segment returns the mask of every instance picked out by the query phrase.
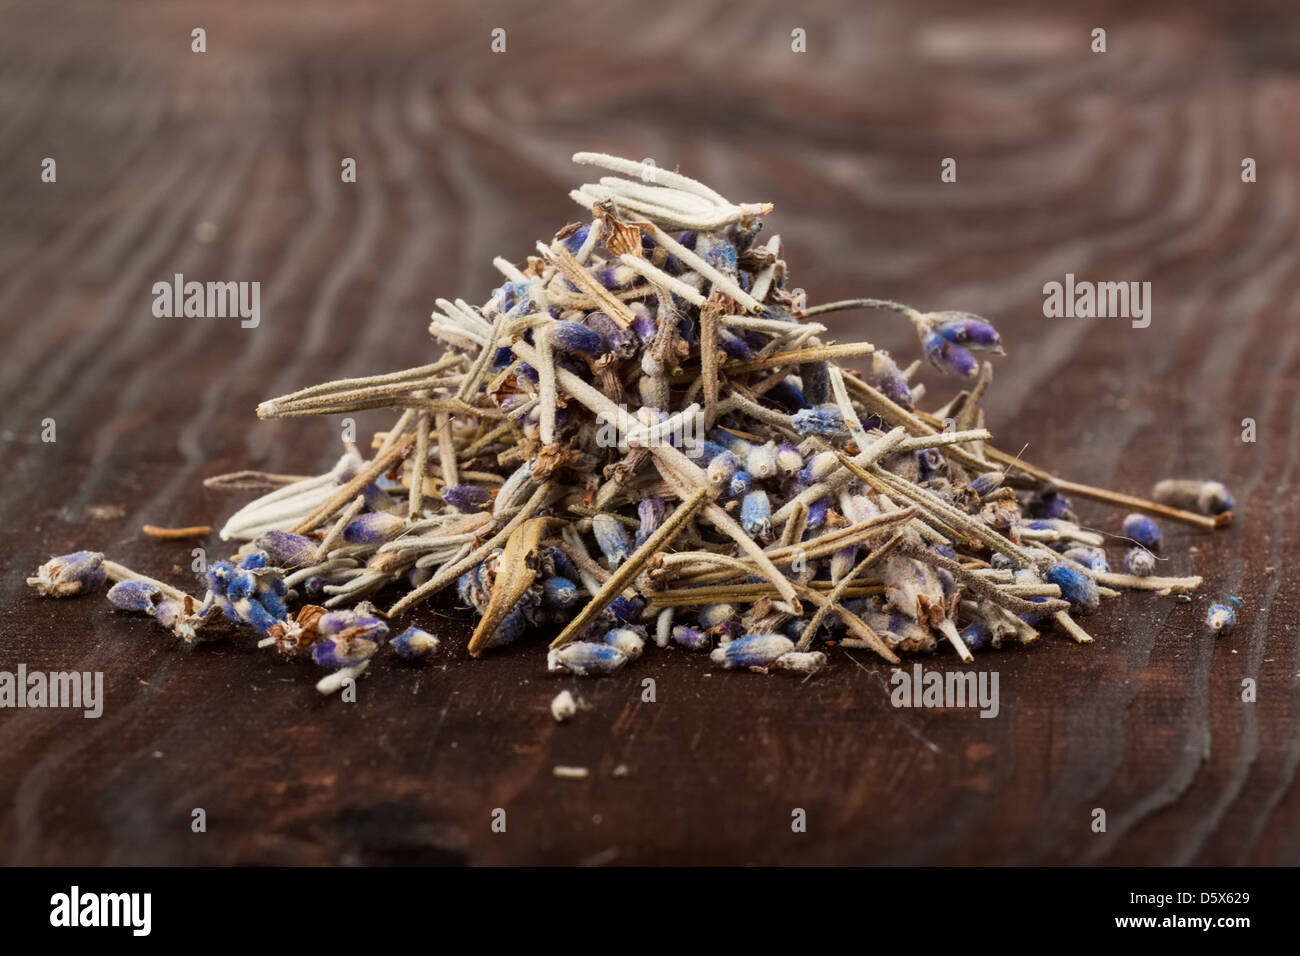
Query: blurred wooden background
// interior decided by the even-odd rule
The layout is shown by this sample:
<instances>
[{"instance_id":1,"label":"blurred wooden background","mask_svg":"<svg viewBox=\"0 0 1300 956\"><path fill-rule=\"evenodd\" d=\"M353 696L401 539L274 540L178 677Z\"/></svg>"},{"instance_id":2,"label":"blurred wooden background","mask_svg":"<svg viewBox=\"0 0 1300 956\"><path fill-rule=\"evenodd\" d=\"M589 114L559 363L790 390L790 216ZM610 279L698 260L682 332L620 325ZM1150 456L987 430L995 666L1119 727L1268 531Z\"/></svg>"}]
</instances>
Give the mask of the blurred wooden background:
<instances>
[{"instance_id":1,"label":"blurred wooden background","mask_svg":"<svg viewBox=\"0 0 1300 956\"><path fill-rule=\"evenodd\" d=\"M0 670L103 670L108 702L99 721L56 710L0 711L0 863L1300 863L1297 453L1300 448L1300 245L1300 9L1291 3L745 3L287 4L158 2L0 3L0 422L5 474L0 506ZM103 599L38 600L22 581L49 554L93 547L145 572L186 584L190 544L146 541L140 524L220 523L243 499L201 489L204 476L246 467L301 473L323 471L338 455L335 421L256 422L256 401L321 379L405 367L431 355L426 319L436 295L486 299L496 253L515 260L580 212L565 195L585 174L567 161L576 149L606 150L681 168L737 200L771 200L795 281L814 302L868 293L995 318L1008 345L987 406L999 444L1075 479L1145 494L1157 477L1202 474L1229 482L1241 502L1236 524L1212 537L1167 526L1167 570L1208 577L1193 604L1130 596L1086 622L1098 641L1087 648L1050 634L1033 648L982 659L1000 672L1002 714L891 709L885 666L836 651L831 671L809 682L718 673L686 652L653 652L612 679L580 683L547 677L537 642L469 663L465 613L432 608L419 615L452 649L427 671L374 665L353 705L318 698L312 664L285 664L243 642L179 651L150 623L111 613ZM193 279L261 281L263 322L153 318L150 285L180 272ZM1153 322L1043 318L1041 286L1064 277L1153 283ZM911 332L886 318L851 314L836 329L910 357ZM1199 631L1206 605L1232 593L1245 601L1236 633L1214 642ZM593 707L560 727L546 713L552 695L570 685ZM1084 520L1114 532L1122 515L1085 505ZM587 781L554 780L554 764L589 766ZM357 158L358 183L339 183L343 156ZM942 158L958 160L958 183L939 182ZM1089 52L1092 28L1107 29L1108 53ZM57 184L39 182L42 158L57 159ZM644 676L658 681L658 703L639 702ZM207 30L207 53L190 53L190 29ZM489 52L492 28L507 29L507 53ZM1243 417L1258 421L1258 443L1239 441ZM791 833L792 809L808 811L808 833ZM1245 156L1258 161L1258 183L1240 182ZM1258 679L1258 703L1240 701L1245 677ZM508 811L507 833L489 831L494 807ZM208 833L190 832L194 807L207 810ZM45 417L57 420L57 443L38 441ZM808 53L790 52L793 28L806 29ZM1094 807L1107 809L1107 833L1090 831ZM927 371L932 400L953 386Z\"/></svg>"}]
</instances>

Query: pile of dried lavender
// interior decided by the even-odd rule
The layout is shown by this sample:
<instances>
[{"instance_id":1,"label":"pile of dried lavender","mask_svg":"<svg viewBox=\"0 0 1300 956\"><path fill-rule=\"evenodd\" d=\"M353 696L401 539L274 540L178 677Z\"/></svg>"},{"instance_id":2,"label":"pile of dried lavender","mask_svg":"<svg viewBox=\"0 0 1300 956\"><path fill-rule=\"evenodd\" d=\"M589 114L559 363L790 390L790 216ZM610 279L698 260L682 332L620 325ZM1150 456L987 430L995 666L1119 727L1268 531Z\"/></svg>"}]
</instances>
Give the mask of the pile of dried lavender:
<instances>
[{"instance_id":1,"label":"pile of dried lavender","mask_svg":"<svg viewBox=\"0 0 1300 956\"><path fill-rule=\"evenodd\" d=\"M721 667L815 672L826 663L819 642L872 650L889 662L948 643L964 661L977 649L1032 640L1053 623L1081 642L1091 640L1074 618L1127 587L1184 595L1201 579L1152 576L1160 536L1151 513L1212 529L1230 519L1231 497L1217 482L1161 482L1153 502L1065 481L993 447L980 405L993 373L973 352L1002 352L997 331L977 315L947 312L925 314L896 303L865 299L806 308L789 293L779 237L756 241L768 205L735 204L685 176L614 157L582 152L574 161L614 172L570 194L594 218L564 228L521 267L497 259L506 280L481 307L440 299L429 331L451 348L438 362L404 371L321 384L261 404L260 418L339 414L386 406L401 412L368 461L352 446L328 474L292 482L250 472L211 480L227 487L249 480L275 487L228 519L221 538L246 542L236 555L207 568L202 601L87 552L52 559L28 582L55 597L91 589L107 576L116 607L148 613L187 642L220 635L222 618L254 628L265 646L336 669L318 685L325 693L362 671L387 640L390 620L449 588L481 615L467 650L474 656L542 630L558 629L547 659L551 671L606 674L641 654L646 639L711 653ZM826 344L815 316L845 308L887 309L913 323L929 362L972 383L933 414L918 410L924 387L870 343ZM1109 570L1101 535L1077 525L1067 493L1127 508L1125 574ZM437 638L411 627L390 642L398 654L419 659L437 650ZM409 589L385 614L366 600L390 584ZM866 360L866 375L838 367L848 356Z\"/></svg>"}]
</instances>

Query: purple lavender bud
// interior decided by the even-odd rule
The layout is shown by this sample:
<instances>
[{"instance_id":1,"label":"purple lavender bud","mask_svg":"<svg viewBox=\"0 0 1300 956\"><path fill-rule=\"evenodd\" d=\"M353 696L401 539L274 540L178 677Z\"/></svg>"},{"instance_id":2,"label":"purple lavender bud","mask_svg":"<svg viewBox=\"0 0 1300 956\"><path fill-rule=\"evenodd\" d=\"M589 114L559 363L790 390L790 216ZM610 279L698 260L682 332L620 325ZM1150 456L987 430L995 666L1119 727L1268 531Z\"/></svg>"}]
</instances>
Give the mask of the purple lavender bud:
<instances>
[{"instance_id":1,"label":"purple lavender bud","mask_svg":"<svg viewBox=\"0 0 1300 956\"><path fill-rule=\"evenodd\" d=\"M1124 557L1124 567L1129 574L1140 577L1147 577L1154 573L1156 566L1155 556L1147 548L1139 546L1128 549Z\"/></svg>"},{"instance_id":2,"label":"purple lavender bud","mask_svg":"<svg viewBox=\"0 0 1300 956\"><path fill-rule=\"evenodd\" d=\"M411 627L405 630L392 641L392 647L403 659L413 661L422 660L432 655L438 650L439 642L437 638L425 631L416 627Z\"/></svg>"},{"instance_id":3,"label":"purple lavender bud","mask_svg":"<svg viewBox=\"0 0 1300 956\"><path fill-rule=\"evenodd\" d=\"M383 544L401 532L405 527L406 521L397 515L381 512L371 512L356 517L343 528L342 539L349 544Z\"/></svg>"},{"instance_id":4,"label":"purple lavender bud","mask_svg":"<svg viewBox=\"0 0 1300 956\"><path fill-rule=\"evenodd\" d=\"M648 345L652 343L657 332L657 322L655 318L644 305L637 303L632 306L634 317L631 328L644 345Z\"/></svg>"},{"instance_id":5,"label":"purple lavender bud","mask_svg":"<svg viewBox=\"0 0 1300 956\"><path fill-rule=\"evenodd\" d=\"M282 530L271 530L260 535L253 541L254 547L266 552L271 562L278 567L289 569L307 567L316 562L317 544L305 536Z\"/></svg>"},{"instance_id":6,"label":"purple lavender bud","mask_svg":"<svg viewBox=\"0 0 1300 956\"><path fill-rule=\"evenodd\" d=\"M665 514L665 506L662 498L655 496L642 500L638 505L638 514L640 526L636 534L635 543L638 548L662 525Z\"/></svg>"},{"instance_id":7,"label":"purple lavender bud","mask_svg":"<svg viewBox=\"0 0 1300 956\"><path fill-rule=\"evenodd\" d=\"M986 623L982 621L974 621L960 632L961 641L973 652L985 649L990 646L992 638L991 633Z\"/></svg>"},{"instance_id":8,"label":"purple lavender bud","mask_svg":"<svg viewBox=\"0 0 1300 956\"><path fill-rule=\"evenodd\" d=\"M837 582L852 569L856 562L859 547L855 544L837 550L832 554L829 566L830 575L832 582Z\"/></svg>"},{"instance_id":9,"label":"purple lavender bud","mask_svg":"<svg viewBox=\"0 0 1300 956\"><path fill-rule=\"evenodd\" d=\"M641 629L625 628L610 629L603 638L605 644L618 649L630 660L634 660L641 656L644 646L644 635L637 632Z\"/></svg>"},{"instance_id":10,"label":"purple lavender bud","mask_svg":"<svg viewBox=\"0 0 1300 956\"><path fill-rule=\"evenodd\" d=\"M337 636L347 632L354 632L358 635L376 643L383 643L389 632L388 626L382 619L355 609L328 612L317 620L317 629L320 634L327 636Z\"/></svg>"},{"instance_id":11,"label":"purple lavender bud","mask_svg":"<svg viewBox=\"0 0 1300 956\"><path fill-rule=\"evenodd\" d=\"M555 322L551 329L552 341L555 348L560 351L594 357L600 355L604 350L604 341L599 333L576 321L564 320Z\"/></svg>"},{"instance_id":12,"label":"purple lavender bud","mask_svg":"<svg viewBox=\"0 0 1300 956\"><path fill-rule=\"evenodd\" d=\"M928 481L947 472L947 462L943 455L937 449L932 448L922 450L916 453L918 468L918 476L920 481Z\"/></svg>"},{"instance_id":13,"label":"purple lavender bud","mask_svg":"<svg viewBox=\"0 0 1300 956\"><path fill-rule=\"evenodd\" d=\"M1074 516L1072 505L1069 499L1054 488L1049 488L1033 496L1029 503L1029 511L1032 516L1045 519L1058 519L1073 520Z\"/></svg>"},{"instance_id":14,"label":"purple lavender bud","mask_svg":"<svg viewBox=\"0 0 1300 956\"><path fill-rule=\"evenodd\" d=\"M767 540L772 534L771 516L772 512L770 501L765 491L759 489L750 492L743 497L740 511L742 527L750 537L760 540Z\"/></svg>"},{"instance_id":15,"label":"purple lavender bud","mask_svg":"<svg viewBox=\"0 0 1300 956\"><path fill-rule=\"evenodd\" d=\"M751 362L754 357L753 349L739 336L727 329L719 328L717 332L717 345L729 358L741 362Z\"/></svg>"},{"instance_id":16,"label":"purple lavender bud","mask_svg":"<svg viewBox=\"0 0 1300 956\"><path fill-rule=\"evenodd\" d=\"M969 486L972 491L981 498L991 493L1000 487L1004 479L1004 473L1000 471L993 471L980 474L970 481Z\"/></svg>"},{"instance_id":17,"label":"purple lavender bud","mask_svg":"<svg viewBox=\"0 0 1300 956\"><path fill-rule=\"evenodd\" d=\"M622 667L628 660L627 656L616 647L607 644L582 641L577 641L548 652L548 670L552 672L567 672L580 676L599 676L612 673Z\"/></svg>"},{"instance_id":18,"label":"purple lavender bud","mask_svg":"<svg viewBox=\"0 0 1300 956\"><path fill-rule=\"evenodd\" d=\"M794 650L794 643L784 636L772 634L755 634L745 636L722 645L712 651L710 657L711 662L726 669L764 667L774 661L779 657Z\"/></svg>"},{"instance_id":19,"label":"purple lavender bud","mask_svg":"<svg viewBox=\"0 0 1300 956\"><path fill-rule=\"evenodd\" d=\"M362 490L362 495L365 505L372 511L392 512L399 510L395 499L376 481L368 483Z\"/></svg>"},{"instance_id":20,"label":"purple lavender bud","mask_svg":"<svg viewBox=\"0 0 1300 956\"><path fill-rule=\"evenodd\" d=\"M567 553L562 548L551 548L546 550L546 556L554 570L556 576L566 578L573 582L579 580L580 576L576 567Z\"/></svg>"},{"instance_id":21,"label":"purple lavender bud","mask_svg":"<svg viewBox=\"0 0 1300 956\"><path fill-rule=\"evenodd\" d=\"M1123 518L1122 533L1147 549L1154 551L1159 551L1162 539L1159 527L1155 521L1146 515L1136 513L1132 513Z\"/></svg>"},{"instance_id":22,"label":"purple lavender bud","mask_svg":"<svg viewBox=\"0 0 1300 956\"><path fill-rule=\"evenodd\" d=\"M746 494L752 489L754 480L751 474L742 470L738 470L731 478L728 485L729 493L734 497L740 497Z\"/></svg>"},{"instance_id":23,"label":"purple lavender bud","mask_svg":"<svg viewBox=\"0 0 1300 956\"><path fill-rule=\"evenodd\" d=\"M146 582L129 580L117 583L108 591L107 599L116 607L122 610L138 612L151 612L155 606L163 597L162 593L153 585Z\"/></svg>"},{"instance_id":24,"label":"purple lavender bud","mask_svg":"<svg viewBox=\"0 0 1300 956\"><path fill-rule=\"evenodd\" d=\"M694 651L707 650L711 647L712 639L704 630L680 625L673 627L671 632L672 640L681 646Z\"/></svg>"},{"instance_id":25,"label":"purple lavender bud","mask_svg":"<svg viewBox=\"0 0 1300 956\"><path fill-rule=\"evenodd\" d=\"M801 435L815 435L834 438L845 438L848 433L845 427L843 417L838 407L828 404L822 404L799 410L791 418L791 424Z\"/></svg>"},{"instance_id":26,"label":"purple lavender bud","mask_svg":"<svg viewBox=\"0 0 1300 956\"><path fill-rule=\"evenodd\" d=\"M570 579L559 575L545 579L542 584L543 596L543 603L548 607L562 610L574 607L579 602L579 587Z\"/></svg>"},{"instance_id":27,"label":"purple lavender bud","mask_svg":"<svg viewBox=\"0 0 1300 956\"><path fill-rule=\"evenodd\" d=\"M626 529L619 520L610 515L600 514L591 518L592 530L598 546L605 558L607 566L612 570L622 564L630 555L631 545Z\"/></svg>"},{"instance_id":28,"label":"purple lavender bud","mask_svg":"<svg viewBox=\"0 0 1300 956\"><path fill-rule=\"evenodd\" d=\"M455 485L445 487L440 491L444 502L458 511L464 513L470 513L480 509L492 500L492 494L488 489L472 485Z\"/></svg>"},{"instance_id":29,"label":"purple lavender bud","mask_svg":"<svg viewBox=\"0 0 1300 956\"><path fill-rule=\"evenodd\" d=\"M873 352L870 383L888 398L904 408L910 408L912 404L911 392L906 378L886 351Z\"/></svg>"},{"instance_id":30,"label":"purple lavender bud","mask_svg":"<svg viewBox=\"0 0 1300 956\"><path fill-rule=\"evenodd\" d=\"M1213 604L1208 610L1206 618L1206 624L1213 631L1217 633L1225 633L1229 631L1235 626L1236 616L1234 608L1226 604Z\"/></svg>"},{"instance_id":31,"label":"purple lavender bud","mask_svg":"<svg viewBox=\"0 0 1300 956\"><path fill-rule=\"evenodd\" d=\"M531 364L524 362L519 362L515 367L515 373L518 378L535 385L539 382L539 376L537 371Z\"/></svg>"},{"instance_id":32,"label":"purple lavender bud","mask_svg":"<svg viewBox=\"0 0 1300 956\"><path fill-rule=\"evenodd\" d=\"M586 326L601 337L604 351L613 353L619 358L624 359L629 358L636 354L639 344L636 334L632 331L621 327L605 313L597 311L587 315L585 321Z\"/></svg>"},{"instance_id":33,"label":"purple lavender bud","mask_svg":"<svg viewBox=\"0 0 1300 956\"><path fill-rule=\"evenodd\" d=\"M38 568L35 576L26 579L27 584L35 588L40 595L58 598L68 597L94 590L104 583L107 576L102 566L103 553L84 550L50 558Z\"/></svg>"},{"instance_id":34,"label":"purple lavender bud","mask_svg":"<svg viewBox=\"0 0 1300 956\"><path fill-rule=\"evenodd\" d=\"M960 345L953 343L934 332L927 332L922 339L922 345L928 360L936 368L943 372L969 377L978 373L978 363L970 352Z\"/></svg>"},{"instance_id":35,"label":"purple lavender bud","mask_svg":"<svg viewBox=\"0 0 1300 956\"><path fill-rule=\"evenodd\" d=\"M949 342L973 350L1002 352L1002 347L999 334L993 326L981 317L969 313L953 312L936 313L945 319L934 326L934 332Z\"/></svg>"},{"instance_id":36,"label":"purple lavender bud","mask_svg":"<svg viewBox=\"0 0 1300 956\"><path fill-rule=\"evenodd\" d=\"M1093 579L1084 572L1063 563L1051 565L1044 576L1046 581L1059 587L1064 598L1077 607L1089 611L1096 610L1099 605L1100 598L1097 586Z\"/></svg>"}]
</instances>

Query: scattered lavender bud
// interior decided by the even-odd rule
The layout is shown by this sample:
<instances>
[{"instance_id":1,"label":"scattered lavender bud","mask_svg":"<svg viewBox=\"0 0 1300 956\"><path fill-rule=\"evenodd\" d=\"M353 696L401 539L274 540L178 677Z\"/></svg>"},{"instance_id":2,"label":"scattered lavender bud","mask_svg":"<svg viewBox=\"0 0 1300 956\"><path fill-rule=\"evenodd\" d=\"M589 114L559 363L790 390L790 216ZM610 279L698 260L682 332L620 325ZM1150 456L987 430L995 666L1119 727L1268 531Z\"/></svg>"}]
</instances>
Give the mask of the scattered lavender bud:
<instances>
[{"instance_id":1,"label":"scattered lavender bud","mask_svg":"<svg viewBox=\"0 0 1300 956\"><path fill-rule=\"evenodd\" d=\"M1129 574L1141 577L1147 577L1154 573L1156 566L1155 556L1145 547L1138 546L1129 549L1126 553L1124 559L1124 567Z\"/></svg>"},{"instance_id":2,"label":"scattered lavender bud","mask_svg":"<svg viewBox=\"0 0 1300 956\"><path fill-rule=\"evenodd\" d=\"M1215 603L1209 608L1206 618L1206 624L1211 630L1217 633L1228 633L1236 624L1236 612L1231 605Z\"/></svg>"},{"instance_id":3,"label":"scattered lavender bud","mask_svg":"<svg viewBox=\"0 0 1300 956\"><path fill-rule=\"evenodd\" d=\"M745 635L713 650L710 656L711 662L726 669L741 668L758 668L767 666L781 656L794 650L794 643L784 636L769 634Z\"/></svg>"},{"instance_id":4,"label":"scattered lavender bud","mask_svg":"<svg viewBox=\"0 0 1300 956\"><path fill-rule=\"evenodd\" d=\"M712 637L703 630L682 625L677 625L672 628L671 636L673 641L681 646L693 651L708 650L712 644Z\"/></svg>"},{"instance_id":5,"label":"scattered lavender bud","mask_svg":"<svg viewBox=\"0 0 1300 956\"><path fill-rule=\"evenodd\" d=\"M628 660L627 656L615 646L582 641L575 641L560 648L549 651L547 661L549 672L567 672L580 676L599 676L612 673L622 667Z\"/></svg>"},{"instance_id":6,"label":"scattered lavender bud","mask_svg":"<svg viewBox=\"0 0 1300 956\"><path fill-rule=\"evenodd\" d=\"M973 350L1002 352L1000 336L990 323L978 316L969 313L957 312L942 312L933 314L933 318L937 320L932 329L947 342Z\"/></svg>"},{"instance_id":7,"label":"scattered lavender bud","mask_svg":"<svg viewBox=\"0 0 1300 956\"><path fill-rule=\"evenodd\" d=\"M553 719L558 723L563 723L575 716L577 711L577 702L569 690L563 690L551 702L550 709Z\"/></svg>"},{"instance_id":8,"label":"scattered lavender bud","mask_svg":"<svg viewBox=\"0 0 1300 956\"><path fill-rule=\"evenodd\" d=\"M752 489L754 481L753 476L747 471L739 470L731 477L728 488L732 497L743 497Z\"/></svg>"},{"instance_id":9,"label":"scattered lavender bud","mask_svg":"<svg viewBox=\"0 0 1300 956\"><path fill-rule=\"evenodd\" d=\"M1073 561L1093 571L1104 573L1111 571L1105 552L1098 548L1082 547L1071 547L1063 552L1063 557Z\"/></svg>"},{"instance_id":10,"label":"scattered lavender bud","mask_svg":"<svg viewBox=\"0 0 1300 956\"><path fill-rule=\"evenodd\" d=\"M967 349L946 339L936 332L928 332L922 338L922 345L927 358L933 366L941 371L967 377L975 375L978 371L978 363Z\"/></svg>"},{"instance_id":11,"label":"scattered lavender bud","mask_svg":"<svg viewBox=\"0 0 1300 956\"><path fill-rule=\"evenodd\" d=\"M425 631L416 627L409 627L391 641L393 649L404 659L413 661L422 660L437 652L440 643L437 638Z\"/></svg>"},{"instance_id":12,"label":"scattered lavender bud","mask_svg":"<svg viewBox=\"0 0 1300 956\"><path fill-rule=\"evenodd\" d=\"M985 621L975 621L962 630L959 635L967 648L973 652L985 649L991 644L992 635Z\"/></svg>"},{"instance_id":13,"label":"scattered lavender bud","mask_svg":"<svg viewBox=\"0 0 1300 956\"><path fill-rule=\"evenodd\" d=\"M566 320L555 322L551 329L552 342L555 349L562 352L595 357L604 352L604 341L599 333L578 322Z\"/></svg>"},{"instance_id":14,"label":"scattered lavender bud","mask_svg":"<svg viewBox=\"0 0 1300 956\"><path fill-rule=\"evenodd\" d=\"M635 542L638 548L658 529L663 522L665 515L665 508L663 499L656 496L644 499L638 503L638 515L640 526L636 533Z\"/></svg>"},{"instance_id":15,"label":"scattered lavender bud","mask_svg":"<svg viewBox=\"0 0 1300 956\"><path fill-rule=\"evenodd\" d=\"M604 643L621 651L628 660L634 660L640 657L644 648L644 637L635 630L630 628L618 628L608 631L604 636Z\"/></svg>"},{"instance_id":16,"label":"scattered lavender bud","mask_svg":"<svg viewBox=\"0 0 1300 956\"><path fill-rule=\"evenodd\" d=\"M1233 497L1224 484L1218 482L1180 479L1166 479L1157 483L1153 491L1153 497L1158 502L1186 510L1191 510L1210 515L1218 515L1232 510L1236 506Z\"/></svg>"},{"instance_id":17,"label":"scattered lavender bud","mask_svg":"<svg viewBox=\"0 0 1300 956\"><path fill-rule=\"evenodd\" d=\"M441 496L448 505L463 513L469 513L479 510L489 503L492 499L491 493L488 489L472 485L455 485L441 488Z\"/></svg>"},{"instance_id":18,"label":"scattered lavender bud","mask_svg":"<svg viewBox=\"0 0 1300 956\"><path fill-rule=\"evenodd\" d=\"M59 598L69 597L96 589L106 581L106 574L102 566L103 553L90 551L79 551L53 557L38 568L35 576L25 579L28 586L35 587L39 595Z\"/></svg>"},{"instance_id":19,"label":"scattered lavender bud","mask_svg":"<svg viewBox=\"0 0 1300 956\"><path fill-rule=\"evenodd\" d=\"M910 408L912 404L911 392L907 380L886 351L876 351L872 356L872 368L869 382L888 398L904 408Z\"/></svg>"},{"instance_id":20,"label":"scattered lavender bud","mask_svg":"<svg viewBox=\"0 0 1300 956\"><path fill-rule=\"evenodd\" d=\"M838 407L824 404L809 407L796 412L791 418L791 424L801 435L813 435L832 438L845 438L848 433L843 420L843 416Z\"/></svg>"},{"instance_id":21,"label":"scattered lavender bud","mask_svg":"<svg viewBox=\"0 0 1300 956\"><path fill-rule=\"evenodd\" d=\"M1161 532L1155 521L1146 515L1133 513L1126 516L1123 521L1122 530L1123 534L1145 548L1154 551L1159 551L1161 543Z\"/></svg>"},{"instance_id":22,"label":"scattered lavender bud","mask_svg":"<svg viewBox=\"0 0 1300 956\"><path fill-rule=\"evenodd\" d=\"M757 540L765 541L771 537L772 533L771 517L772 509L767 493L761 489L752 491L745 495L741 505L741 524L746 533Z\"/></svg>"},{"instance_id":23,"label":"scattered lavender bud","mask_svg":"<svg viewBox=\"0 0 1300 956\"><path fill-rule=\"evenodd\" d=\"M287 569L291 569L310 566L316 562L317 543L305 536L282 530L269 530L258 536L253 543L255 548L265 552L275 566Z\"/></svg>"},{"instance_id":24,"label":"scattered lavender bud","mask_svg":"<svg viewBox=\"0 0 1300 956\"><path fill-rule=\"evenodd\" d=\"M548 607L563 610L574 607L579 601L579 589L575 582L565 577L557 575L546 579L542 582L543 602Z\"/></svg>"},{"instance_id":25,"label":"scattered lavender bud","mask_svg":"<svg viewBox=\"0 0 1300 956\"><path fill-rule=\"evenodd\" d=\"M1004 479L1004 473L1000 471L982 473L970 481L969 486L973 492L981 498L988 495L1000 487Z\"/></svg>"}]
</instances>

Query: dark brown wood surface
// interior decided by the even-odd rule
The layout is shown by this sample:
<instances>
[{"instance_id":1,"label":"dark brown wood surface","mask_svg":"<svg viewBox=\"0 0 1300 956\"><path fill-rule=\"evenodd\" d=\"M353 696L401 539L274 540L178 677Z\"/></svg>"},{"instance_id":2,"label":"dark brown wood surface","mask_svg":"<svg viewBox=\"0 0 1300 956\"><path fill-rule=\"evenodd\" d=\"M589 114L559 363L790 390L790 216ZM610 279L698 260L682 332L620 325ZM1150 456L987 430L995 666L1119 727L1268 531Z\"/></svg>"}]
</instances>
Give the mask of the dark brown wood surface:
<instances>
[{"instance_id":1,"label":"dark brown wood surface","mask_svg":"<svg viewBox=\"0 0 1300 956\"><path fill-rule=\"evenodd\" d=\"M1300 18L1294 3L840 4L725 3L365 4L317 3L0 4L0 437L3 443L0 669L103 671L108 700L98 721L60 710L0 711L0 862L11 864L448 863L1300 863L1300 656L1297 575L1300 322ZM1065 476L1140 494L1171 474L1223 478L1239 496L1237 522L1214 536L1166 524L1166 570L1207 577L1192 604L1131 594L1089 619L1091 647L1050 632L1034 647L979 659L1000 674L1001 714L891 708L887 666L840 650L813 681L715 672L698 656L656 649L614 678L584 682L547 676L538 639L475 662L465 656L466 614L432 607L415 617L444 638L450 652L428 669L373 665L354 704L318 697L312 664L286 664L246 642L180 650L151 623L113 613L103 599L40 600L22 581L48 555L84 547L185 585L190 543L145 540L141 524L218 524L245 499L201 489L204 476L246 467L314 474L338 456L336 421L257 422L256 401L323 379L405 367L434 354L424 327L436 295L486 299L496 253L515 260L580 212L565 193L585 177L568 155L597 148L682 168L739 201L771 200L795 281L816 302L866 293L994 317L1008 344L988 404L999 444ZM262 325L246 331L233 319L154 319L150 286L179 272L192 279L261 281ZM1153 282L1153 322L1043 318L1041 286L1070 272L1083 279ZM834 330L912 357L911 332L886 316L846 315ZM1206 606L1233 593L1245 602L1235 634L1215 641L1199 628ZM592 705L564 727L549 718L549 700L570 686ZM1116 532L1121 513L1084 504L1085 522ZM586 781L554 779L557 764L590 767ZM357 158L358 183L340 183L340 159ZM954 384L925 371L933 404ZM1089 52L1092 28L1107 29L1108 53ZM193 27L207 29L208 53L189 52ZM57 184L39 182L42 158L57 159ZM507 29L507 53L489 52L492 28ZM957 183L939 182L942 158L957 159ZM1242 157L1258 161L1258 183L1241 182ZM808 53L790 52L793 28L807 30ZM1242 678L1258 680L1258 702L1242 703ZM657 681L657 703L640 702L642 678ZM1107 833L1091 832L1092 809L1107 810ZM56 419L57 442L40 442L42 419ZM1258 442L1240 441L1245 417L1258 422ZM791 832L793 809L807 810L807 833ZM191 833L191 810L202 807L208 832ZM506 833L489 829L495 807L507 811ZM363 415L363 434L389 420Z\"/></svg>"}]
</instances>

